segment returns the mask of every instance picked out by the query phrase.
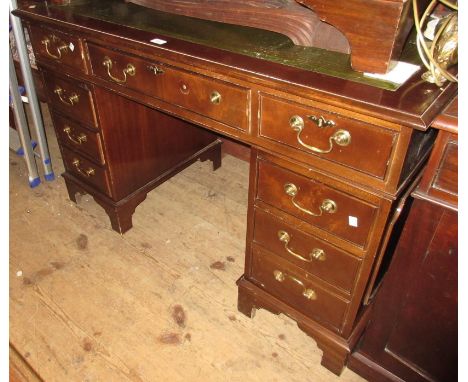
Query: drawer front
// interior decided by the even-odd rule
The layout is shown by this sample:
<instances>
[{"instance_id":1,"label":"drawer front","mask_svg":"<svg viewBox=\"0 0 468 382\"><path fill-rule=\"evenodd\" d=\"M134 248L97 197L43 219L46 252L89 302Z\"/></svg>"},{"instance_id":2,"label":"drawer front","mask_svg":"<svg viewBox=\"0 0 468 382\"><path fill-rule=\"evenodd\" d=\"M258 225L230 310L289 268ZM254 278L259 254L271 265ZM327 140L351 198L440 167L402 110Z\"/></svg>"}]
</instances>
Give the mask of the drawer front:
<instances>
[{"instance_id":1,"label":"drawer front","mask_svg":"<svg viewBox=\"0 0 468 382\"><path fill-rule=\"evenodd\" d=\"M88 44L93 74L104 79L164 100L172 104L178 105L199 114L213 119L235 128L243 130L248 130L249 114L249 90L239 86L172 67L168 65L149 61L122 53Z\"/></svg>"},{"instance_id":2,"label":"drawer front","mask_svg":"<svg viewBox=\"0 0 468 382\"><path fill-rule=\"evenodd\" d=\"M452 134L450 139L446 143L446 145L438 167L434 176L432 187L442 192L458 198L458 137Z\"/></svg>"},{"instance_id":3,"label":"drawer front","mask_svg":"<svg viewBox=\"0 0 468 382\"><path fill-rule=\"evenodd\" d=\"M321 110L266 96L261 96L261 104L260 135L295 150L307 162L307 155L313 155L327 161L335 162L367 174L383 179L385 178L398 133L359 121Z\"/></svg>"},{"instance_id":4,"label":"drawer front","mask_svg":"<svg viewBox=\"0 0 468 382\"><path fill-rule=\"evenodd\" d=\"M364 201L336 189L303 176L266 161L258 159L258 170L257 198L267 203L330 233L338 236L363 248L365 247L372 227L377 215L378 207L369 204Z\"/></svg>"},{"instance_id":5,"label":"drawer front","mask_svg":"<svg viewBox=\"0 0 468 382\"><path fill-rule=\"evenodd\" d=\"M255 211L254 230L254 241L270 251L310 273L345 291L348 295L352 292L361 262L358 258L354 257L339 249L311 235L305 233L295 228L278 217L257 208Z\"/></svg>"},{"instance_id":6,"label":"drawer front","mask_svg":"<svg viewBox=\"0 0 468 382\"><path fill-rule=\"evenodd\" d=\"M88 49L91 62L91 66L92 74L107 81L121 85L127 88L135 90L160 98L163 96L163 82L157 72L158 65L149 61L112 50L107 49L88 43Z\"/></svg>"},{"instance_id":7,"label":"drawer front","mask_svg":"<svg viewBox=\"0 0 468 382\"><path fill-rule=\"evenodd\" d=\"M249 94L248 90L234 85L176 69L168 67L165 69L164 94L164 99L169 102L176 104L235 128L246 131L248 130L249 112Z\"/></svg>"},{"instance_id":8,"label":"drawer front","mask_svg":"<svg viewBox=\"0 0 468 382\"><path fill-rule=\"evenodd\" d=\"M75 152L64 147L62 147L63 159L66 170L81 180L92 186L101 192L111 196L106 170L92 162Z\"/></svg>"},{"instance_id":9,"label":"drawer front","mask_svg":"<svg viewBox=\"0 0 468 382\"><path fill-rule=\"evenodd\" d=\"M88 157L99 164L104 164L104 157L101 140L99 133L88 129L62 116L52 112L52 115L57 136L61 144L69 147Z\"/></svg>"},{"instance_id":10,"label":"drawer front","mask_svg":"<svg viewBox=\"0 0 468 382\"><path fill-rule=\"evenodd\" d=\"M97 119L96 119L93 99L93 95L87 85L72 80L60 78L46 73L47 78L46 85L46 90L53 107L81 122L93 126L97 126Z\"/></svg>"},{"instance_id":11,"label":"drawer front","mask_svg":"<svg viewBox=\"0 0 468 382\"><path fill-rule=\"evenodd\" d=\"M438 134L428 162L423 174L421 181L416 190L415 195L452 209L458 209L458 175L459 171L458 160L458 135L452 133L448 131L440 130Z\"/></svg>"},{"instance_id":12,"label":"drawer front","mask_svg":"<svg viewBox=\"0 0 468 382\"><path fill-rule=\"evenodd\" d=\"M59 64L62 66L76 69L82 72L86 72L86 69L81 41L79 38L54 30L43 28L45 29L33 25L30 28L30 40L35 54L39 60L45 60Z\"/></svg>"},{"instance_id":13,"label":"drawer front","mask_svg":"<svg viewBox=\"0 0 468 382\"><path fill-rule=\"evenodd\" d=\"M259 285L269 293L288 304L293 308L325 325L334 329L339 332L345 316L349 303L316 284L311 276L301 269L296 267L279 257L255 247L252 249L252 260L250 278L253 282Z\"/></svg>"}]
</instances>

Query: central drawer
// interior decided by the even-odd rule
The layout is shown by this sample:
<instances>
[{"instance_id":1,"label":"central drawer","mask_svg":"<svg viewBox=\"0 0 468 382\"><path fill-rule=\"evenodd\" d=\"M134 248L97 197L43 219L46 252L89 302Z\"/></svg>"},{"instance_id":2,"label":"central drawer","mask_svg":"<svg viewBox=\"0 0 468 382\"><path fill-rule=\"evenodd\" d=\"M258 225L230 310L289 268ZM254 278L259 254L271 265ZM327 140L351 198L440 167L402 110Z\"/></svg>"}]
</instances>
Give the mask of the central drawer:
<instances>
[{"instance_id":1,"label":"central drawer","mask_svg":"<svg viewBox=\"0 0 468 382\"><path fill-rule=\"evenodd\" d=\"M249 90L240 86L170 66L159 62L151 61L121 52L111 50L91 44L88 45L93 75L124 87L135 90L185 108L196 113L213 119L240 130L248 130L249 118Z\"/></svg>"},{"instance_id":2,"label":"central drawer","mask_svg":"<svg viewBox=\"0 0 468 382\"><path fill-rule=\"evenodd\" d=\"M258 163L257 198L268 204L300 219L312 225L357 245L361 248L365 248L377 215L378 207L336 188L296 173L265 160L259 158Z\"/></svg>"}]
</instances>

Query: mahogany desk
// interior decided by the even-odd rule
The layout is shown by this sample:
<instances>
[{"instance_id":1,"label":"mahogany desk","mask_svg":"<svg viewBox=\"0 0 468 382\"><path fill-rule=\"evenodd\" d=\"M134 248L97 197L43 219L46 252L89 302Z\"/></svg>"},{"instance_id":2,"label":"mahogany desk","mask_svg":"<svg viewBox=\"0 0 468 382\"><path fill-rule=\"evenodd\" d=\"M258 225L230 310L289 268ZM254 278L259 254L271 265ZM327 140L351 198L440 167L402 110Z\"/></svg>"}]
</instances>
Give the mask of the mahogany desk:
<instances>
[{"instance_id":1,"label":"mahogany desk","mask_svg":"<svg viewBox=\"0 0 468 382\"><path fill-rule=\"evenodd\" d=\"M70 198L75 201L75 193L89 193L106 210L115 231L123 233L132 227L132 213L153 188L197 159L213 159L215 168L220 165L219 134L251 146L250 175L245 272L238 282L238 309L250 317L257 307L288 315L323 349L322 364L339 375L367 320L362 309L373 289L381 260L396 217L395 212L428 157L435 135L426 129L458 89L452 84L440 89L420 81L420 72L399 89L388 90L388 86L368 80L350 70L341 78L333 68L339 58L326 52L292 47L280 37L251 29L228 29L221 24L197 22L198 30L178 16L152 12L115 0L107 0L74 7L54 7L44 3L26 3L15 13L25 21L42 75L66 170L63 174ZM194 36L216 39L231 38L225 47L201 43ZM251 46L244 55L238 38ZM167 34L154 31L162 25L168 26ZM191 28L191 35L181 35L183 29Z\"/></svg>"}]
</instances>

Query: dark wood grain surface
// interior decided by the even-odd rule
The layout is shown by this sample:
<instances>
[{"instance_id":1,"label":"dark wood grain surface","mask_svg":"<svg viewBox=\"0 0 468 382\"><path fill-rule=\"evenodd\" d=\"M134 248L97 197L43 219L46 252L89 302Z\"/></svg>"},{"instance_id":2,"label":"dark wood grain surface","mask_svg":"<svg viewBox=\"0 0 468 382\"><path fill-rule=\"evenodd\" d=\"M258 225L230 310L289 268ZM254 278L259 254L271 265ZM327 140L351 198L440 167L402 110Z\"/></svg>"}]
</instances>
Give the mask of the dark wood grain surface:
<instances>
[{"instance_id":1,"label":"dark wood grain surface","mask_svg":"<svg viewBox=\"0 0 468 382\"><path fill-rule=\"evenodd\" d=\"M64 146L62 149L62 155L64 164L66 171L82 181L94 189L98 192L106 195L112 198L111 181L108 173L104 167L98 166L92 161L78 153Z\"/></svg>"},{"instance_id":2,"label":"dark wood grain surface","mask_svg":"<svg viewBox=\"0 0 468 382\"><path fill-rule=\"evenodd\" d=\"M453 100L434 122L434 129L440 130L420 184L415 192L415 196L421 198L440 204L451 209L458 210L458 175L459 171L458 160L458 95Z\"/></svg>"},{"instance_id":3,"label":"dark wood grain surface","mask_svg":"<svg viewBox=\"0 0 468 382\"><path fill-rule=\"evenodd\" d=\"M85 63L83 49L81 42L77 37L70 34L61 32L54 29L44 28L37 26L31 26L30 40L36 56L55 61L62 66L76 69L86 73L87 69Z\"/></svg>"},{"instance_id":4,"label":"dark wood grain surface","mask_svg":"<svg viewBox=\"0 0 468 382\"><path fill-rule=\"evenodd\" d=\"M458 96L456 96L447 106L443 112L434 120L432 126L440 130L446 130L458 135Z\"/></svg>"},{"instance_id":5,"label":"dark wood grain surface","mask_svg":"<svg viewBox=\"0 0 468 382\"><path fill-rule=\"evenodd\" d=\"M423 200L416 200L413 206L391 265L374 304L371 321L357 350L352 356L348 367L369 380L382 381L394 381L398 380L413 381L457 381L458 352L457 347L458 325L457 318L458 294L457 290L458 268L458 236L457 213Z\"/></svg>"},{"instance_id":6,"label":"dark wood grain surface","mask_svg":"<svg viewBox=\"0 0 468 382\"><path fill-rule=\"evenodd\" d=\"M56 112L51 115L54 121L55 129L57 137L61 144L69 147L77 151L100 164L104 164L105 162L104 152L100 135L97 131L81 124Z\"/></svg>"},{"instance_id":7,"label":"dark wood grain surface","mask_svg":"<svg viewBox=\"0 0 468 382\"><path fill-rule=\"evenodd\" d=\"M267 138L297 149L310 155L320 156L324 160L330 160L382 179L386 177L391 155L398 138L398 132L390 129L383 129L351 119L346 119L336 114L317 108L306 108L302 105L291 103L286 103L282 100L262 95L261 105L260 135ZM329 139L338 131L344 131L349 133L350 140L349 144L341 145ZM300 133L291 127L291 119L294 115L303 119L304 128ZM320 118L332 124L324 127L315 122ZM372 161L368 161L369 156L376 159ZM320 154L319 150L325 152ZM299 136L302 142L298 141Z\"/></svg>"},{"instance_id":8,"label":"dark wood grain surface","mask_svg":"<svg viewBox=\"0 0 468 382\"><path fill-rule=\"evenodd\" d=\"M368 236L376 218L377 207L369 204L327 185L286 170L267 162L259 161L258 191L257 198L267 203L286 211L290 214L295 216L334 235L336 235L356 244L361 248L365 248L368 242ZM303 212L293 204L293 197L286 194L285 189L285 184L294 184L298 190L294 202L311 213ZM333 200L336 204L336 212L328 213L321 209L324 200ZM356 227L349 225L349 216L354 216L357 220Z\"/></svg>"},{"instance_id":9,"label":"dark wood grain surface","mask_svg":"<svg viewBox=\"0 0 468 382\"><path fill-rule=\"evenodd\" d=\"M349 0L345 2L337 2L331 6L328 0L296 0L312 9L319 15L321 19L339 28L348 39L351 49L351 64L355 70L379 73L385 73L394 66L398 59L413 23L412 12L412 2L400 0L395 1L381 0ZM425 0L419 0L417 3L420 9L429 2Z\"/></svg>"},{"instance_id":10,"label":"dark wood grain surface","mask_svg":"<svg viewBox=\"0 0 468 382\"><path fill-rule=\"evenodd\" d=\"M103 139L106 144L106 154L110 176L112 180L113 197L117 202L143 186L217 139L207 131L139 104L127 100L101 88L95 88L96 100L98 106Z\"/></svg>"},{"instance_id":11,"label":"dark wood grain surface","mask_svg":"<svg viewBox=\"0 0 468 382\"><path fill-rule=\"evenodd\" d=\"M248 277L256 284L260 286L274 296L284 301L293 308L321 323L326 327L337 332L341 331L349 301L334 294L316 282L304 271L281 258L275 256L258 247L254 246L252 253L251 267L247 272ZM286 275L292 276L302 283L299 283L290 277L286 276L284 280L280 282L275 277L274 271L279 271ZM307 299L302 293L308 289L313 291L318 295L316 299Z\"/></svg>"},{"instance_id":12,"label":"dark wood grain surface","mask_svg":"<svg viewBox=\"0 0 468 382\"><path fill-rule=\"evenodd\" d=\"M260 245L302 268L308 272L326 281L339 290L347 292L344 295L350 295L354 287L361 261L358 257L353 256L337 247L333 246L329 243L314 236L301 231L295 226L285 222L282 218L267 212L259 208L255 208L255 224L254 241ZM278 234L281 230L285 232L289 235L290 240L286 243L281 241ZM323 258L314 258L310 255L315 248L323 251ZM295 257L291 252L296 253Z\"/></svg>"},{"instance_id":13,"label":"dark wood grain surface","mask_svg":"<svg viewBox=\"0 0 468 382\"><path fill-rule=\"evenodd\" d=\"M368 310L370 314L370 323L363 335L360 344L350 358L349 367L366 379L378 381L457 381L458 357L458 210L458 116L457 96L453 101L437 119L433 129L440 129L432 152L419 184L412 194L414 201L389 267L382 284Z\"/></svg>"},{"instance_id":14,"label":"dark wood grain surface","mask_svg":"<svg viewBox=\"0 0 468 382\"><path fill-rule=\"evenodd\" d=\"M250 190L246 250L246 275L239 283L242 312L247 314L250 308L266 308L271 310L271 304L256 297L258 290L247 285L250 279L249 272L255 259L252 251L257 250L260 246L275 255L271 262L284 264L275 258L280 257L290 264L300 268L300 272L305 272L298 280L302 282L305 275L330 293L340 296L351 303L344 313L341 331L347 347L356 340L357 333L362 330L358 313L362 297L365 292L378 244L376 240L380 240L392 202L354 188L350 188L348 184L339 184L329 178L324 178L308 169L252 149L254 161L251 165L251 180L256 186ZM340 203L336 212L340 217L333 218L324 213L320 216L313 216L304 212L298 207L311 207L304 200L322 200L320 193L324 189L336 192L343 191L342 197L351 197L343 205L343 210L339 213ZM329 252L334 256L329 267L334 269L329 275L325 269L327 260L322 264L310 264L299 259L292 259L291 254L286 248L285 243L278 240L278 229L287 230L291 237L288 248L306 255L315 245ZM346 350L338 356L338 347L336 337L333 345L327 345L323 362L337 373L342 369L347 355ZM355 212L362 207L364 211L370 212L370 221L362 220L358 219L358 227L352 227L349 223L350 212L345 210L352 205ZM364 249L355 243L354 230L365 230L370 229L368 241ZM289 182L294 183L298 189L298 195L293 204L291 197L285 194L284 185ZM355 267L359 267L351 294L345 293L336 286L351 285ZM310 320L302 321L300 327L316 339L318 334L315 330L309 331ZM286 313L290 315L296 308L289 306ZM324 320L323 325L329 327L331 323ZM332 263L337 261L336 269ZM362 262L356 262L360 257ZM330 282L337 283L330 286ZM265 182L265 177L270 180Z\"/></svg>"},{"instance_id":15,"label":"dark wood grain surface","mask_svg":"<svg viewBox=\"0 0 468 382\"><path fill-rule=\"evenodd\" d=\"M68 77L59 76L50 72L44 72L44 80L47 96L54 108L89 126L96 127L98 123L95 108L95 104L93 94L88 84L74 81Z\"/></svg>"}]
</instances>

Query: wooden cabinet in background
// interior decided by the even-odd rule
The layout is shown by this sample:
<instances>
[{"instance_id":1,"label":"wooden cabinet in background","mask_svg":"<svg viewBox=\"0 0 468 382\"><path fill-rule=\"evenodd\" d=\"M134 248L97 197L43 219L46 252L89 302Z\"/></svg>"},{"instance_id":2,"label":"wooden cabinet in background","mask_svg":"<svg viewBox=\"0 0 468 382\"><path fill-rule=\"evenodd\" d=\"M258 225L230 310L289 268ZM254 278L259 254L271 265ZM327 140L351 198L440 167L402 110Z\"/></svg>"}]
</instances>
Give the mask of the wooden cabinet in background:
<instances>
[{"instance_id":1,"label":"wooden cabinet in background","mask_svg":"<svg viewBox=\"0 0 468 382\"><path fill-rule=\"evenodd\" d=\"M458 374L458 198L458 143L456 114L457 108L456 100L434 125L441 129L419 187L413 192L414 201L389 269L371 307L371 319L357 348L350 358L349 367L371 381L438 381L443 382L456 381Z\"/></svg>"}]
</instances>

